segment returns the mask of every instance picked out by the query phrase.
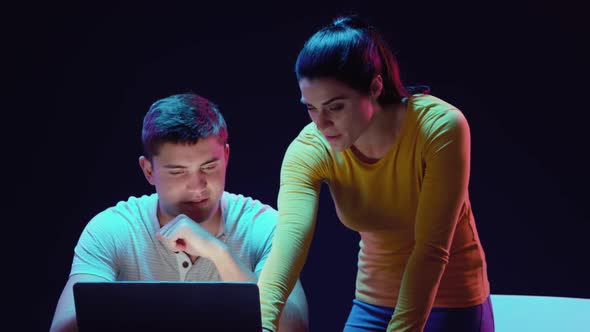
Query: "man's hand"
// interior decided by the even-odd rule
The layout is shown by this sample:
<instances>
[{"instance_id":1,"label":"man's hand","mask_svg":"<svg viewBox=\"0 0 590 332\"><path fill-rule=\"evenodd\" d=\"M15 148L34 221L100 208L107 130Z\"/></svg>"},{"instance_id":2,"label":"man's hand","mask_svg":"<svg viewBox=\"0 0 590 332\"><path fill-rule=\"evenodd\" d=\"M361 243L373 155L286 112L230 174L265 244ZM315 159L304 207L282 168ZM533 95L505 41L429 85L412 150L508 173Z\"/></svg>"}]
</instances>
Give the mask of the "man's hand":
<instances>
[{"instance_id":1,"label":"man's hand","mask_svg":"<svg viewBox=\"0 0 590 332\"><path fill-rule=\"evenodd\" d=\"M215 255L223 248L224 244L196 222L185 215L181 214L162 227L157 234L158 239L165 247L174 252L183 251L192 256L198 257L202 257L210 259Z\"/></svg>"}]
</instances>

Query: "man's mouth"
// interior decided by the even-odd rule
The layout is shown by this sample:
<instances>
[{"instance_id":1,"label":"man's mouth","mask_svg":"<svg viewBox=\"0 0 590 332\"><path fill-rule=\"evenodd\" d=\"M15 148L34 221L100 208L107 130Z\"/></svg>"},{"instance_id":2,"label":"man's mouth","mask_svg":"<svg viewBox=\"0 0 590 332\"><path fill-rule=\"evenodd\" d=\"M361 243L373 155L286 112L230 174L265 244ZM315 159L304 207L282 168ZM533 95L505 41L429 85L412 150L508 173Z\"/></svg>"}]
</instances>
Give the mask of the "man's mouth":
<instances>
[{"instance_id":1,"label":"man's mouth","mask_svg":"<svg viewBox=\"0 0 590 332\"><path fill-rule=\"evenodd\" d=\"M187 201L188 202L184 202L184 204L194 206L196 205L197 206L205 204L209 199L210 198L202 198L202 199Z\"/></svg>"}]
</instances>

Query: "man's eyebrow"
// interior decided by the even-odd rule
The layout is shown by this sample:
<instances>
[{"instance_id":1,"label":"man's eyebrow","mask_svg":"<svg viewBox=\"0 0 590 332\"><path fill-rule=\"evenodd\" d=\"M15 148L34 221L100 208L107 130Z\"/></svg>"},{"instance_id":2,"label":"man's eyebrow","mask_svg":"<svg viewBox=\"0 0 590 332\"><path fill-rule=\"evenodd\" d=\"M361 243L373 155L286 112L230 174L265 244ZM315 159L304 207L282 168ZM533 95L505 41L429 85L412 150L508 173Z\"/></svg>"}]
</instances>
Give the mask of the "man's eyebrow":
<instances>
[{"instance_id":1,"label":"man's eyebrow","mask_svg":"<svg viewBox=\"0 0 590 332\"><path fill-rule=\"evenodd\" d=\"M343 100L348 98L344 96L336 96L322 103L322 105L326 105L331 103L337 100ZM305 99L301 98L300 101L301 103L307 105L311 105L307 103Z\"/></svg>"},{"instance_id":2,"label":"man's eyebrow","mask_svg":"<svg viewBox=\"0 0 590 332\"><path fill-rule=\"evenodd\" d=\"M173 164L167 164L163 165L163 168L171 169L182 168L187 168L186 166Z\"/></svg>"},{"instance_id":3,"label":"man's eyebrow","mask_svg":"<svg viewBox=\"0 0 590 332\"><path fill-rule=\"evenodd\" d=\"M220 160L220 158L216 157L214 157L210 159L201 164L201 166L206 166L204 165L210 164L216 162Z\"/></svg>"},{"instance_id":4,"label":"man's eyebrow","mask_svg":"<svg viewBox=\"0 0 590 332\"><path fill-rule=\"evenodd\" d=\"M163 168L170 169L184 169L188 168L187 166L175 164L167 164L163 165ZM201 167L205 165L213 163L220 160L220 158L214 157L204 162L200 165Z\"/></svg>"}]
</instances>

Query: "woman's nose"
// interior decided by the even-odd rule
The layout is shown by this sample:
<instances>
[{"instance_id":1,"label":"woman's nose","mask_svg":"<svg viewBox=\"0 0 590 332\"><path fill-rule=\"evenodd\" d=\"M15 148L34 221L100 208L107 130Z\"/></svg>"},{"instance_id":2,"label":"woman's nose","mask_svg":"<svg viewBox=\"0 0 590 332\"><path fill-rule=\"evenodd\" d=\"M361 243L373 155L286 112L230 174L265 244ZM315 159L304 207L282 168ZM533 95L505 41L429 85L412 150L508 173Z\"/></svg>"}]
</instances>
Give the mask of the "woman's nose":
<instances>
[{"instance_id":1,"label":"woman's nose","mask_svg":"<svg viewBox=\"0 0 590 332\"><path fill-rule=\"evenodd\" d=\"M332 122L324 113L320 113L317 118L316 125L318 128L319 129L324 129L328 127L332 124Z\"/></svg>"}]
</instances>

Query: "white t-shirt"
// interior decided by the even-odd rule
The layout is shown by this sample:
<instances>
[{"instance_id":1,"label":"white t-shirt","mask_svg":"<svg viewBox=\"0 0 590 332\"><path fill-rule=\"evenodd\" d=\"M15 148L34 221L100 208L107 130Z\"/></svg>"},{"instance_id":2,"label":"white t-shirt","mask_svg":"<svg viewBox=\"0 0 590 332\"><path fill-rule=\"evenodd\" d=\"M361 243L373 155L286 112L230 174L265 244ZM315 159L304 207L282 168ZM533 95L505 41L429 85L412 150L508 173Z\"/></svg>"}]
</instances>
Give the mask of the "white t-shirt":
<instances>
[{"instance_id":1,"label":"white t-shirt","mask_svg":"<svg viewBox=\"0 0 590 332\"><path fill-rule=\"evenodd\" d=\"M131 197L126 201L122 201L98 214L87 224L75 248L70 276L76 274L92 274L109 280L199 281L216 281L221 279L213 261L201 257L192 265L189 256L182 252L175 253L166 249L155 236L160 227L156 215L158 198L157 194L139 197ZM277 211L271 207L251 198L224 192L221 199L222 224L217 238L224 242L241 262L253 272L259 274L270 252L278 215Z\"/></svg>"}]
</instances>

